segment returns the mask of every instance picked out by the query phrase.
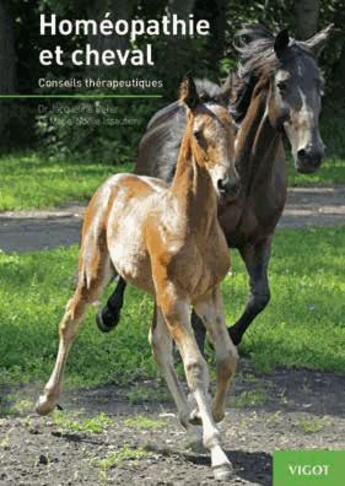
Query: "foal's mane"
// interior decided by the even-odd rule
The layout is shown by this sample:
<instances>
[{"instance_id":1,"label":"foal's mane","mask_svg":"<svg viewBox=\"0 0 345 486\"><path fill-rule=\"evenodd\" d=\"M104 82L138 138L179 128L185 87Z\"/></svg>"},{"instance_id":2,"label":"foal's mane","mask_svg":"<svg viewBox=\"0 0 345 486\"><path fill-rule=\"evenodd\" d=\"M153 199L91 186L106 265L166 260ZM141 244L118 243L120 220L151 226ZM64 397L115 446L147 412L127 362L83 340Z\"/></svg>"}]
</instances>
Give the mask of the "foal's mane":
<instances>
[{"instance_id":1,"label":"foal's mane","mask_svg":"<svg viewBox=\"0 0 345 486\"><path fill-rule=\"evenodd\" d=\"M252 94L255 86L258 81L262 76L271 77L284 63L289 61L293 57L303 55L314 57L306 45L302 43L290 38L289 46L281 59L278 59L274 49L275 36L267 29L260 25L249 25L236 32L234 46L239 55L239 60L237 72L233 81L232 101L231 102L230 111L234 119L237 123L241 122L245 116L250 103Z\"/></svg>"}]
</instances>

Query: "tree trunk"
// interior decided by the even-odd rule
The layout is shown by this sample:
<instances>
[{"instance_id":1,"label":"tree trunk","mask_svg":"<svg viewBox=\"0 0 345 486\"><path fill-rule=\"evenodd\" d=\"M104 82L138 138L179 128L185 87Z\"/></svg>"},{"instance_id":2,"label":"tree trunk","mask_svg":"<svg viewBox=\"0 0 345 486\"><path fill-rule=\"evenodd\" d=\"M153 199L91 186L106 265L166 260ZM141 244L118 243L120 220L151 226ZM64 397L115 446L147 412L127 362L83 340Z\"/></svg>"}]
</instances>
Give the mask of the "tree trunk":
<instances>
[{"instance_id":1,"label":"tree trunk","mask_svg":"<svg viewBox=\"0 0 345 486\"><path fill-rule=\"evenodd\" d=\"M93 19L102 20L107 12L110 12L109 19L113 21L121 19L128 21L131 16L134 4L134 0L95 0L91 6L87 10L88 18ZM97 36L90 35L88 41L94 49L101 51L105 49L125 49L128 45L128 36L118 36L114 35L106 36L101 35Z\"/></svg>"},{"instance_id":2,"label":"tree trunk","mask_svg":"<svg viewBox=\"0 0 345 486\"><path fill-rule=\"evenodd\" d=\"M169 9L172 13L177 14L178 17L182 19L187 19L189 15L192 11L194 6L195 0L169 0L168 3Z\"/></svg>"},{"instance_id":3,"label":"tree trunk","mask_svg":"<svg viewBox=\"0 0 345 486\"><path fill-rule=\"evenodd\" d=\"M320 0L295 0L294 11L296 19L297 37L298 39L303 40L307 39L313 35L317 31L318 25L320 6Z\"/></svg>"},{"instance_id":4,"label":"tree trunk","mask_svg":"<svg viewBox=\"0 0 345 486\"><path fill-rule=\"evenodd\" d=\"M15 92L15 67L16 63L15 42L14 34L12 24L12 19L9 13L7 2L3 0L0 0L0 94L10 94ZM0 102L0 134L1 136L8 120L9 115L8 104L7 102Z\"/></svg>"}]
</instances>

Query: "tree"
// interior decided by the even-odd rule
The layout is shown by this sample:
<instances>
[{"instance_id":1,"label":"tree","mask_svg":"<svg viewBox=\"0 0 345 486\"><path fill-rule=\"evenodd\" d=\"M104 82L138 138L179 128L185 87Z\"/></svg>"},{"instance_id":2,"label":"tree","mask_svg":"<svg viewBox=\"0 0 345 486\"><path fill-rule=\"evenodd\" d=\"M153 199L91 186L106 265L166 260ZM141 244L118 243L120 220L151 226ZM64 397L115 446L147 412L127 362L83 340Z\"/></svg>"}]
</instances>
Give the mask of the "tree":
<instances>
[{"instance_id":1,"label":"tree","mask_svg":"<svg viewBox=\"0 0 345 486\"><path fill-rule=\"evenodd\" d=\"M296 19L296 24L297 38L302 40L310 37L317 31L319 18L320 6L320 0L295 0L294 8Z\"/></svg>"},{"instance_id":2,"label":"tree","mask_svg":"<svg viewBox=\"0 0 345 486\"><path fill-rule=\"evenodd\" d=\"M7 94L14 93L15 89L15 70L16 64L15 41L12 20L8 7L9 7L6 0L0 0L0 94ZM7 104L0 102L0 134L2 134L9 117L9 112Z\"/></svg>"}]
</instances>

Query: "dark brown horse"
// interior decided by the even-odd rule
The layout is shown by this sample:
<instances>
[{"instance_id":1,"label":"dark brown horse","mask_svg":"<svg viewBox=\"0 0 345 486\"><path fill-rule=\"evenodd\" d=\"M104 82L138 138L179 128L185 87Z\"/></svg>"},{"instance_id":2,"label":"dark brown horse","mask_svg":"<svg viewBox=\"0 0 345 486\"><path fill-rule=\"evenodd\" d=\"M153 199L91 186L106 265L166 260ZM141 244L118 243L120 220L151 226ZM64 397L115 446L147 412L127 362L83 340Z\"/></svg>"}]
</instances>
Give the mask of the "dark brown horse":
<instances>
[{"instance_id":1,"label":"dark brown horse","mask_svg":"<svg viewBox=\"0 0 345 486\"><path fill-rule=\"evenodd\" d=\"M312 173L320 167L324 152L324 146L320 136L318 124L321 106L322 82L317 63L317 57L327 40L331 26L304 42L294 41L285 30L275 36L261 26L249 26L238 32L236 44L240 59L236 82L233 84L229 107L234 120L239 126L236 139L236 165L241 179L242 189L236 200L228 200L219 207L219 219L227 239L229 247L238 249L245 263L249 276L250 291L246 308L237 322L228 329L234 344L239 344L245 331L253 320L268 304L270 297L268 270L272 238L285 204L287 192L287 170L283 145L284 134L289 141L297 172ZM171 161L176 159L186 121L184 108L174 103L160 111L152 118L140 145L139 156L135 172L159 177L167 181L172 179L175 168ZM126 283L120 279L114 292L97 318L98 328L107 332L118 323ZM225 95L228 87L222 89L210 83L197 86L201 97L216 99ZM199 343L203 344L204 330L195 314L193 327L198 331Z\"/></svg>"}]
</instances>

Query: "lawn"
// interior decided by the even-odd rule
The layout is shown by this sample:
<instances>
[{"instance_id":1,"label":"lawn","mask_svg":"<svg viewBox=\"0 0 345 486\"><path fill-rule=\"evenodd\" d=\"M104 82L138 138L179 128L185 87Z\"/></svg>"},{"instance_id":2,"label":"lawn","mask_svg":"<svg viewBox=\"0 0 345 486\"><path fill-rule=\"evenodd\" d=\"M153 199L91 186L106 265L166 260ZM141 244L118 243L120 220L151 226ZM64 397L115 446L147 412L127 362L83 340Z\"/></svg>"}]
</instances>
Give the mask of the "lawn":
<instances>
[{"instance_id":1,"label":"lawn","mask_svg":"<svg viewBox=\"0 0 345 486\"><path fill-rule=\"evenodd\" d=\"M34 153L0 156L0 211L58 207L73 202L87 202L97 187L108 177L113 173L131 171L133 165L125 164L115 166L102 164L95 161L88 161L76 163L45 158L41 155Z\"/></svg>"},{"instance_id":2,"label":"lawn","mask_svg":"<svg viewBox=\"0 0 345 486\"><path fill-rule=\"evenodd\" d=\"M248 355L256 367L263 371L282 366L297 367L345 372L345 348L344 259L340 251L345 245L345 228L334 228L280 231L277 235L274 242L271 270L272 298L270 306L256 321L248 332L240 349L241 355ZM77 253L77 247L26 254L0 254L0 328L1 332L0 349L0 384L20 383L46 380L54 362L57 343L57 326L67 299L71 293ZM152 303L150 297L133 288L127 293L122 322L115 331L106 335L100 333L94 323L95 308L91 309L70 356L66 376L68 384L88 385L104 383L113 379L127 384L137 379L157 376L147 341L147 333L151 319ZM234 276L227 278L223 285L228 322L232 322L240 313L246 297L246 277L243 265L236 252L232 252Z\"/></svg>"},{"instance_id":3,"label":"lawn","mask_svg":"<svg viewBox=\"0 0 345 486\"><path fill-rule=\"evenodd\" d=\"M133 164L119 164L120 161L114 161L114 165L101 164L96 161L86 160L82 162L62 161L36 153L5 155L0 157L0 211L58 207L73 202L86 202L91 196L100 183L112 174L118 172L127 172L132 170ZM306 175L298 174L291 159L289 146L286 151L289 159L289 186L345 184L345 153L343 139L344 117L328 117L322 124L322 135L328 147L328 156L321 169L314 174Z\"/></svg>"}]
</instances>

